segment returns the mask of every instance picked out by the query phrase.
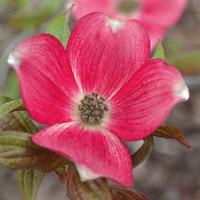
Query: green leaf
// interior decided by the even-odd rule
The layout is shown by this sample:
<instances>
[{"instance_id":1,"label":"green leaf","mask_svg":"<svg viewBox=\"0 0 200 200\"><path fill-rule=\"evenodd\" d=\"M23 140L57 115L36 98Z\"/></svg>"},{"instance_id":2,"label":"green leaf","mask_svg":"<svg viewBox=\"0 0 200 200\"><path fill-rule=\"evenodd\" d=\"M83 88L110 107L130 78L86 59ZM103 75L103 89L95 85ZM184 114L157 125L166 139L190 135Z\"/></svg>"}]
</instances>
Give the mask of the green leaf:
<instances>
[{"instance_id":1,"label":"green leaf","mask_svg":"<svg viewBox=\"0 0 200 200\"><path fill-rule=\"evenodd\" d=\"M165 59L165 53L164 48L161 42L160 41L155 49L154 53L153 58L154 59L158 58Z\"/></svg>"},{"instance_id":2,"label":"green leaf","mask_svg":"<svg viewBox=\"0 0 200 200\"><path fill-rule=\"evenodd\" d=\"M63 9L64 3L64 1L62 0L55 0L50 3L49 2L48 0L40 2L39 5L41 6L35 6L28 0L23 0L15 11L12 12L7 15L9 25L16 27L14 28L22 29L37 28L43 25L48 19L56 14L59 10Z\"/></svg>"},{"instance_id":3,"label":"green leaf","mask_svg":"<svg viewBox=\"0 0 200 200\"><path fill-rule=\"evenodd\" d=\"M0 120L0 132L5 131L11 131L13 130L18 131L22 131L27 132L31 134L32 133L36 133L38 130L36 126L34 125L32 121L28 115L25 111L16 111L11 113L10 113L5 116L5 117Z\"/></svg>"},{"instance_id":4,"label":"green leaf","mask_svg":"<svg viewBox=\"0 0 200 200\"><path fill-rule=\"evenodd\" d=\"M16 131L20 131L27 132L31 134L38 132L38 129L33 122L27 113L28 112L22 111L14 111L14 112L7 114L4 118L0 120L0 131L12 131L12 130Z\"/></svg>"},{"instance_id":5,"label":"green leaf","mask_svg":"<svg viewBox=\"0 0 200 200\"><path fill-rule=\"evenodd\" d=\"M19 170L21 171L17 171L17 182L19 186L20 190L23 195L23 199L26 200L35 200L38 189L42 179L44 177L45 173L41 171L35 170Z\"/></svg>"},{"instance_id":6,"label":"green leaf","mask_svg":"<svg viewBox=\"0 0 200 200\"><path fill-rule=\"evenodd\" d=\"M98 179L91 181L83 182L81 181L76 169L74 165L70 165L70 166L68 169L66 177L66 186L68 193L69 198L72 200L112 200L111 194L110 192L110 188L109 188L105 179Z\"/></svg>"},{"instance_id":7,"label":"green leaf","mask_svg":"<svg viewBox=\"0 0 200 200\"><path fill-rule=\"evenodd\" d=\"M12 98L5 96L0 96L0 105L8 102L12 101Z\"/></svg>"},{"instance_id":8,"label":"green leaf","mask_svg":"<svg viewBox=\"0 0 200 200\"><path fill-rule=\"evenodd\" d=\"M43 149L36 145L32 143L32 141L31 136L33 135L24 132L16 131L5 131L0 133L0 164L9 168L17 170L28 169L35 169L43 171L53 171L56 169L65 165L67 161L63 158L45 149Z\"/></svg>"},{"instance_id":9,"label":"green leaf","mask_svg":"<svg viewBox=\"0 0 200 200\"><path fill-rule=\"evenodd\" d=\"M191 147L187 142L185 138L184 133L183 134L182 130L170 125L161 125L160 128L159 128L154 132L154 136L160 137L163 138L174 139L176 140L183 145L188 148L192 148Z\"/></svg>"},{"instance_id":10,"label":"green leaf","mask_svg":"<svg viewBox=\"0 0 200 200\"><path fill-rule=\"evenodd\" d=\"M135 152L132 156L132 160L133 166L134 168L143 162L149 155L152 150L154 145L154 141L152 136L149 137L144 140L144 144L139 148L137 152Z\"/></svg>"},{"instance_id":11,"label":"green leaf","mask_svg":"<svg viewBox=\"0 0 200 200\"><path fill-rule=\"evenodd\" d=\"M37 132L38 130L29 116L26 111L14 111L10 113L9 113L6 115L1 119L0 120L0 131L6 131L10 130L21 131L33 134ZM13 101L10 97L2 96L0 98L0 105L6 103Z\"/></svg>"},{"instance_id":12,"label":"green leaf","mask_svg":"<svg viewBox=\"0 0 200 200\"><path fill-rule=\"evenodd\" d=\"M8 114L13 111L18 110L24 110L24 106L23 105L22 100L13 100L8 102L7 102L0 105L0 120ZM0 101L1 103L2 99L4 102L5 98L4 100L5 97L3 97Z\"/></svg>"},{"instance_id":13,"label":"green leaf","mask_svg":"<svg viewBox=\"0 0 200 200\"><path fill-rule=\"evenodd\" d=\"M42 179L45 174L43 171L35 170L18 170L17 173L17 180L20 190L21 191L23 195L23 199L28 200L35 200L37 191L40 183ZM38 130L28 115L27 112L23 111L15 111L8 114L2 119L0 121L0 132L4 131L13 130L17 130L26 132L30 133L30 135L37 132ZM8 97L0 97L0 104L1 104L12 101L12 99ZM0 145L0 149L4 149L5 151L5 148ZM2 158L1 155L0 153L0 158Z\"/></svg>"},{"instance_id":14,"label":"green leaf","mask_svg":"<svg viewBox=\"0 0 200 200\"><path fill-rule=\"evenodd\" d=\"M117 186L113 186L111 192L112 190L112 200L147 200L149 199L142 194L142 193L128 189L121 187Z\"/></svg>"},{"instance_id":15,"label":"green leaf","mask_svg":"<svg viewBox=\"0 0 200 200\"><path fill-rule=\"evenodd\" d=\"M70 34L70 31L66 21L65 16L60 16L56 18L50 23L50 24L47 30L48 33L53 35L60 40L64 47L66 47L67 42Z\"/></svg>"}]
</instances>

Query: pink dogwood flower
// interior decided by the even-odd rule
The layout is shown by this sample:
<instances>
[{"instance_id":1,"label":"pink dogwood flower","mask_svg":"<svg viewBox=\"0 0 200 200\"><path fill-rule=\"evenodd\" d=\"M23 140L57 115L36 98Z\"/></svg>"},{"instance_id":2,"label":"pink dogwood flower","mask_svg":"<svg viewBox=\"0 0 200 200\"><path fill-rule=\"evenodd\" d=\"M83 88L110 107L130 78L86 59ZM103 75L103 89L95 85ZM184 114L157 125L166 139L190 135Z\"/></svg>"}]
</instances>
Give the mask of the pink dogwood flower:
<instances>
[{"instance_id":1,"label":"pink dogwood flower","mask_svg":"<svg viewBox=\"0 0 200 200\"><path fill-rule=\"evenodd\" d=\"M136 19L140 21L146 29L150 37L152 47L156 47L155 46L159 40L163 39L166 33L169 28L175 25L182 15L187 3L187 0L72 0L68 1L68 5L73 3L74 5L73 14L76 19L78 19L92 12L98 11L103 12L115 18L122 19Z\"/></svg>"},{"instance_id":2,"label":"pink dogwood flower","mask_svg":"<svg viewBox=\"0 0 200 200\"><path fill-rule=\"evenodd\" d=\"M186 101L189 97L188 90L180 74L176 69L160 59L150 60L150 43L148 35L140 23L134 20L122 21L114 20L102 13L93 13L79 20L72 32L66 50L55 37L49 34L43 34L29 38L18 45L8 58L8 63L16 70L19 80L22 98L30 115L37 121L48 126L33 136L33 142L41 146L49 149L69 159L73 160L76 165L82 180L93 179L99 177L106 177L126 186L131 186L133 182L131 157L123 141L135 141L149 136L165 119L174 106L179 102Z\"/></svg>"}]
</instances>

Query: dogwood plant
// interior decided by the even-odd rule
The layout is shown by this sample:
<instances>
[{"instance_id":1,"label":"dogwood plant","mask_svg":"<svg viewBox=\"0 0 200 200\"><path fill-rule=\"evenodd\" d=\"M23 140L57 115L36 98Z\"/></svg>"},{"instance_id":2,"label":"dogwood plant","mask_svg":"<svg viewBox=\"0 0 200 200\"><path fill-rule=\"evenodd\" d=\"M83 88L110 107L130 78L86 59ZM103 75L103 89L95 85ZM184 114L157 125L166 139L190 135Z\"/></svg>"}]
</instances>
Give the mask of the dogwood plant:
<instances>
[{"instance_id":1,"label":"dogwood plant","mask_svg":"<svg viewBox=\"0 0 200 200\"><path fill-rule=\"evenodd\" d=\"M38 145L47 148L64 157L74 162L82 179L87 180L103 177L113 180L129 188L133 184L131 155L123 141L134 141L145 138L153 133L157 129L177 103L185 101L189 98L189 92L181 75L177 69L160 59L150 60L150 41L147 32L139 22L134 20L119 20L113 19L102 13L94 13L86 16L78 21L71 34L66 48L64 48L60 41L50 34L43 34L29 38L21 42L9 56L8 62L16 71L19 79L21 94L27 111L34 120L47 126L32 137L33 142Z\"/></svg>"},{"instance_id":2,"label":"dogwood plant","mask_svg":"<svg viewBox=\"0 0 200 200\"><path fill-rule=\"evenodd\" d=\"M67 3L68 8L72 4L74 4L73 12L74 18L78 19L92 12L98 11L107 13L109 15L115 18L122 19L136 19L140 21L146 29L150 37L152 47L156 47L155 46L159 40L163 39L166 34L167 30L175 25L182 15L187 3L187 0L94 0L68 0Z\"/></svg>"}]
</instances>

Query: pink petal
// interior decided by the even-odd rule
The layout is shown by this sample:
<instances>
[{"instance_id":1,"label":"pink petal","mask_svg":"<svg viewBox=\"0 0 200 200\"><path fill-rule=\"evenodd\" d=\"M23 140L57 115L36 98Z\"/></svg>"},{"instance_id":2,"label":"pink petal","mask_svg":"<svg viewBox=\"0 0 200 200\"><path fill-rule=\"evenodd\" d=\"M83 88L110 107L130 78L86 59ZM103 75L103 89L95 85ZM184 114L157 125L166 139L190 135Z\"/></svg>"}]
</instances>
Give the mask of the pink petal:
<instances>
[{"instance_id":1,"label":"pink petal","mask_svg":"<svg viewBox=\"0 0 200 200\"><path fill-rule=\"evenodd\" d=\"M63 122L70 121L72 117L71 109L72 105L72 97L77 93L78 89L75 81L70 67L66 58L66 53L64 48L60 42L54 37L48 34L43 34L38 36L32 37L24 41L16 47L16 48L10 55L8 59L8 63L16 70L19 79L21 92L26 107L32 117L37 121L41 123L50 124L59 123Z\"/></svg>"},{"instance_id":2,"label":"pink petal","mask_svg":"<svg viewBox=\"0 0 200 200\"><path fill-rule=\"evenodd\" d=\"M175 25L177 22L181 17L185 9L187 2L187 0L169 0L165 1L161 0L141 0L141 4L140 7L138 20L142 23L148 32L151 42L151 48L155 47L158 41L163 39L166 33L167 29Z\"/></svg>"},{"instance_id":3,"label":"pink petal","mask_svg":"<svg viewBox=\"0 0 200 200\"><path fill-rule=\"evenodd\" d=\"M153 24L152 21L147 18L148 19L146 19L142 21L141 19L142 23L142 24L147 31L148 29L148 34L149 34L151 45L151 49L152 49L157 45L160 40L164 39L165 35L167 30L166 27L163 26L158 24Z\"/></svg>"},{"instance_id":4,"label":"pink petal","mask_svg":"<svg viewBox=\"0 0 200 200\"><path fill-rule=\"evenodd\" d=\"M114 133L119 137L125 140L136 140L144 138L151 134L155 129L159 127L161 123L165 120L169 113L175 105L179 102L186 101L189 97L189 93L187 88L179 72L173 67L167 64L163 61L159 59L156 59L145 65L135 74L132 78L119 92L111 101L112 107L111 111L109 124L107 125L108 130Z\"/></svg>"},{"instance_id":5,"label":"pink petal","mask_svg":"<svg viewBox=\"0 0 200 200\"><path fill-rule=\"evenodd\" d=\"M115 5L116 0L73 0L69 2L74 4L73 13L74 17L77 19L78 19L90 13L97 12L102 12L106 13L110 15L113 11L113 9L112 9Z\"/></svg>"},{"instance_id":6,"label":"pink petal","mask_svg":"<svg viewBox=\"0 0 200 200\"><path fill-rule=\"evenodd\" d=\"M68 52L70 62L74 72L77 76L78 81L83 87L83 91L86 93L97 92L106 98L107 98L116 93L143 64L149 59L150 51L150 47L148 35L141 25L137 21L131 20L126 22L122 21L114 20L103 14L99 13L93 13L79 20L70 37L67 49L67 54Z\"/></svg>"},{"instance_id":7,"label":"pink petal","mask_svg":"<svg viewBox=\"0 0 200 200\"><path fill-rule=\"evenodd\" d=\"M116 137L106 130L98 128L96 129L89 128L87 129L80 125L71 123L67 124L61 124L52 126L45 129L33 136L33 142L41 146L49 149L67 158L71 158L75 163L78 167L80 173L83 177L82 178L86 180L91 178L100 177L98 176L109 178L126 186L131 186L133 182L132 177L132 165L130 156L124 144Z\"/></svg>"},{"instance_id":8,"label":"pink petal","mask_svg":"<svg viewBox=\"0 0 200 200\"><path fill-rule=\"evenodd\" d=\"M164 0L166 1L160 0L141 0L140 17L141 21L146 21L146 19L153 24L164 25L162 26L169 27L175 25L175 23L179 20L182 15L184 10L185 10L187 2L187 0Z\"/></svg>"}]
</instances>

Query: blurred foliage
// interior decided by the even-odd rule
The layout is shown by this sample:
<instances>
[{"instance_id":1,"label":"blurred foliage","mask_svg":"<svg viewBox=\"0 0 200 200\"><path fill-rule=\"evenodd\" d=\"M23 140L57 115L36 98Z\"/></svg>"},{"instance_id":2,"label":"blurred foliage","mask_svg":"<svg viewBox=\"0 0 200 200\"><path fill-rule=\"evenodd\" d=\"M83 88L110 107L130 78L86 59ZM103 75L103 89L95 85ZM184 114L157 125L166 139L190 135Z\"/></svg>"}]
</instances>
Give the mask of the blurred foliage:
<instances>
[{"instance_id":1,"label":"blurred foliage","mask_svg":"<svg viewBox=\"0 0 200 200\"><path fill-rule=\"evenodd\" d=\"M191 75L199 75L200 73L200 50L192 50L188 51L185 51L178 54L178 53L175 54L168 57L170 58L167 60L175 66L179 68L184 74Z\"/></svg>"},{"instance_id":2,"label":"blurred foliage","mask_svg":"<svg viewBox=\"0 0 200 200\"><path fill-rule=\"evenodd\" d=\"M8 43L9 44L4 47L6 48L1 48L1 44L0 46L0 50L2 49L3 52L2 53L0 56L0 94L5 94L3 95L9 96L14 98L18 98L19 96L18 84L17 79L13 70L10 68L9 67L7 63L7 59L9 54L15 47L19 42L25 38L29 37L30 35L34 34L34 31L30 30L23 30L25 31L21 31L18 33L12 38L12 42ZM12 31L11 29L10 31ZM3 44L2 45L3 47Z\"/></svg>"},{"instance_id":3,"label":"blurred foliage","mask_svg":"<svg viewBox=\"0 0 200 200\"><path fill-rule=\"evenodd\" d=\"M63 8L64 4L64 0L55 0L51 1L47 0L36 1L30 0L12 0L4 1L6 0L1 0L0 3L1 6L6 6L8 7L13 11L8 13L4 17L8 24L16 28L22 29L33 28L37 28L40 26L50 18L60 11Z\"/></svg>"},{"instance_id":4,"label":"blurred foliage","mask_svg":"<svg viewBox=\"0 0 200 200\"><path fill-rule=\"evenodd\" d=\"M8 96L12 97L13 98L18 98L20 96L19 91L18 82L15 72L12 70L9 75L8 80L7 78L7 83L5 87L5 95Z\"/></svg>"},{"instance_id":5,"label":"blurred foliage","mask_svg":"<svg viewBox=\"0 0 200 200\"><path fill-rule=\"evenodd\" d=\"M171 34L169 38L165 42L166 57L168 62L172 64L178 68L183 74L188 75L199 75L200 73L200 51L198 47L185 47L188 40L185 39L182 34L178 33L173 33L175 34ZM194 41L195 44L198 45L198 39L196 42Z\"/></svg>"}]
</instances>

